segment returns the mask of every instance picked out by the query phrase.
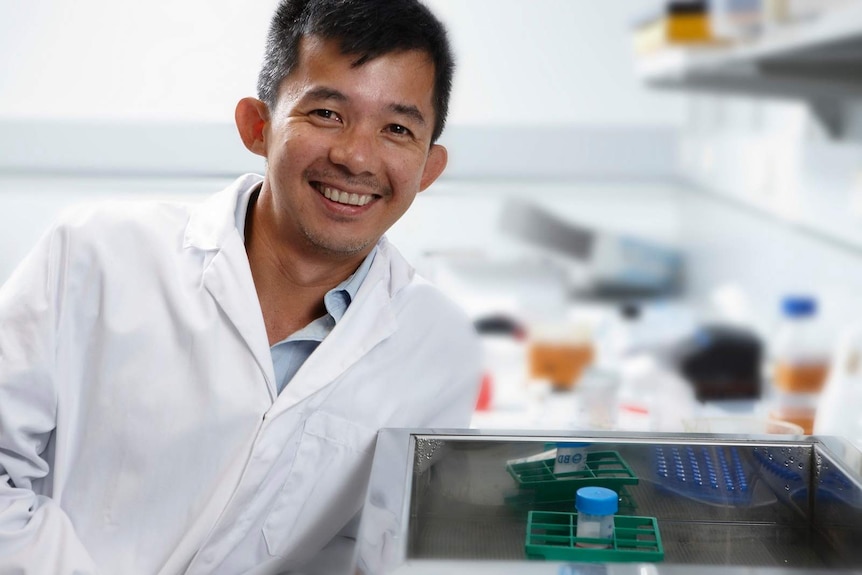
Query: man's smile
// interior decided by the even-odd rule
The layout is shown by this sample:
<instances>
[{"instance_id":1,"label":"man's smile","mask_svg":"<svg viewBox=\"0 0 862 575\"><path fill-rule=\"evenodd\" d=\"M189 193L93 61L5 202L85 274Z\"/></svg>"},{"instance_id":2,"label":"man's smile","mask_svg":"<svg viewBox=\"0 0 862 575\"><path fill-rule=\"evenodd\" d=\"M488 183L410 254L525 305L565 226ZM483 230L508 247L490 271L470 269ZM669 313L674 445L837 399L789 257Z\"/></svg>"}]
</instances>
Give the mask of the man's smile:
<instances>
[{"instance_id":1,"label":"man's smile","mask_svg":"<svg viewBox=\"0 0 862 575\"><path fill-rule=\"evenodd\" d=\"M377 197L375 194L366 194L353 192L349 192L318 182L312 182L313 187L328 200L341 204L361 207L366 205Z\"/></svg>"}]
</instances>

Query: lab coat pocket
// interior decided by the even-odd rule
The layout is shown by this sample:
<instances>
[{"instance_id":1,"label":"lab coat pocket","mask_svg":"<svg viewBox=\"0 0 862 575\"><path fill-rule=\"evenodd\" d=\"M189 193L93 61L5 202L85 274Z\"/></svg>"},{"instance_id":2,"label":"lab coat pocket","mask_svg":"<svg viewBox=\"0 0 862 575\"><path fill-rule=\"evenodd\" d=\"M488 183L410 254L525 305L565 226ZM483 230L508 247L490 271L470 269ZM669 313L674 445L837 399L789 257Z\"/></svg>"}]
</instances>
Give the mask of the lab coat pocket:
<instances>
[{"instance_id":1,"label":"lab coat pocket","mask_svg":"<svg viewBox=\"0 0 862 575\"><path fill-rule=\"evenodd\" d=\"M263 534L269 555L292 558L301 561L309 559L331 540L362 506L369 474L377 430L317 410L305 421L301 440L290 473L264 523Z\"/></svg>"}]
</instances>

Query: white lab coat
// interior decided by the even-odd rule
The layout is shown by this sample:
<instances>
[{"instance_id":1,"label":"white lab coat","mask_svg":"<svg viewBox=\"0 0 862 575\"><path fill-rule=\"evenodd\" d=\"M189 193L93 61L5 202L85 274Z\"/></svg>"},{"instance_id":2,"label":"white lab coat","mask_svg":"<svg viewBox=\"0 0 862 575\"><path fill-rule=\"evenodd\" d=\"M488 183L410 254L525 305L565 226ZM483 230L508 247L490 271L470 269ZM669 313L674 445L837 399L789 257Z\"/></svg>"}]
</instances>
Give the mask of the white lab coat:
<instances>
[{"instance_id":1,"label":"white lab coat","mask_svg":"<svg viewBox=\"0 0 862 575\"><path fill-rule=\"evenodd\" d=\"M287 571L305 566L357 513L363 500L377 430L382 427L466 427L474 404L480 368L478 341L466 317L431 285L420 279L384 238L367 277L348 311L279 396L276 392L270 350L243 243L235 225L235 210L261 178L249 174L198 206L164 203L108 205L71 212L49 231L0 291L0 573L198 574Z\"/></svg>"}]
</instances>

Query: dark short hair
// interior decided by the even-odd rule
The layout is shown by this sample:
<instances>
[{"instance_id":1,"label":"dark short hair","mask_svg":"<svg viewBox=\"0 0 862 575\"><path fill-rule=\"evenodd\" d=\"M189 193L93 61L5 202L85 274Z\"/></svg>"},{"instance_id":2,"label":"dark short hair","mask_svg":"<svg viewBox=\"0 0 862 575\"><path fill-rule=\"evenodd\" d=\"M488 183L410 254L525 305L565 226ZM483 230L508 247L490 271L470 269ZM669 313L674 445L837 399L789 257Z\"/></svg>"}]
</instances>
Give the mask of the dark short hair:
<instances>
[{"instance_id":1,"label":"dark short hair","mask_svg":"<svg viewBox=\"0 0 862 575\"><path fill-rule=\"evenodd\" d=\"M258 79L258 97L272 109L276 105L280 83L293 71L299 59L300 40L308 35L339 41L342 53L357 56L354 66L359 66L379 56L400 51L419 50L427 53L433 63L435 72L433 100L435 116L432 144L441 136L446 119L454 69L454 62L445 27L419 0L281 0L274 14L268 34L264 60Z\"/></svg>"}]
</instances>

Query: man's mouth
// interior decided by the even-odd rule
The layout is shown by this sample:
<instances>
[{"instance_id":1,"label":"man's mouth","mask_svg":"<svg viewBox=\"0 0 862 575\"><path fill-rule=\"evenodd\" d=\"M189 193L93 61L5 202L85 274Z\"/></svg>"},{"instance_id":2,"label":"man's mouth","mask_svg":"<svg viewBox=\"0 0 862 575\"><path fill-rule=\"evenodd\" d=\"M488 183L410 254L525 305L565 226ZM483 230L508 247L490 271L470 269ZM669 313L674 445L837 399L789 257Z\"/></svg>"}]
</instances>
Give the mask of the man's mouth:
<instances>
[{"instance_id":1,"label":"man's mouth","mask_svg":"<svg viewBox=\"0 0 862 575\"><path fill-rule=\"evenodd\" d=\"M314 183L316 188L326 199L340 204L356 206L364 206L374 199L375 196L371 194L362 194L346 192L320 183Z\"/></svg>"}]
</instances>

